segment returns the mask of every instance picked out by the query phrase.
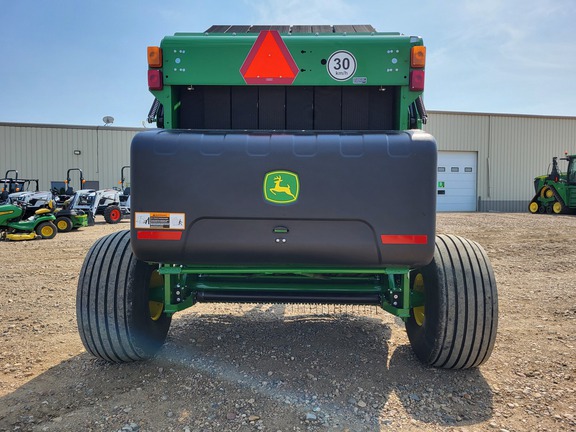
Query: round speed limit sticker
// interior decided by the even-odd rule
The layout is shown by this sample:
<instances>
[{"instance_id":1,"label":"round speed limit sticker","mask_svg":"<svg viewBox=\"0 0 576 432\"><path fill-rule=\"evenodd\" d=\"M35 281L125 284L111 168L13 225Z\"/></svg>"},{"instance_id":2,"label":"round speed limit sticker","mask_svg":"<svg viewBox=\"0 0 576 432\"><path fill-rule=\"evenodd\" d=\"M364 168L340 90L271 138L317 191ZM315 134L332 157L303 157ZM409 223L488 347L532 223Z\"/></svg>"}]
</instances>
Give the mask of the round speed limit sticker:
<instances>
[{"instance_id":1,"label":"round speed limit sticker","mask_svg":"<svg viewBox=\"0 0 576 432\"><path fill-rule=\"evenodd\" d=\"M344 81L352 77L356 70L357 65L355 57L350 52L342 50L333 53L329 58L327 64L327 71L333 79L340 81Z\"/></svg>"}]
</instances>

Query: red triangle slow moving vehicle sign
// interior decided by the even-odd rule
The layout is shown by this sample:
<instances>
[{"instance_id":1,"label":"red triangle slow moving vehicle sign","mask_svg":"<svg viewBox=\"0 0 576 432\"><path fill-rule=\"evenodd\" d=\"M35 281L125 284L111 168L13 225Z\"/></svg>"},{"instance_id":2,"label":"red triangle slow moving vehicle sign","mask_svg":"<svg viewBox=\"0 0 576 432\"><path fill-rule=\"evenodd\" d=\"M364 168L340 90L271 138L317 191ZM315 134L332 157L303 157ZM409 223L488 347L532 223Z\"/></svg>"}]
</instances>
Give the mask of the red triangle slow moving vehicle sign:
<instances>
[{"instance_id":1,"label":"red triangle slow moving vehicle sign","mask_svg":"<svg viewBox=\"0 0 576 432\"><path fill-rule=\"evenodd\" d=\"M298 67L280 35L278 31L272 30L261 31L240 69L240 72L247 84L265 84L288 85L292 84L296 77L299 71Z\"/></svg>"}]
</instances>

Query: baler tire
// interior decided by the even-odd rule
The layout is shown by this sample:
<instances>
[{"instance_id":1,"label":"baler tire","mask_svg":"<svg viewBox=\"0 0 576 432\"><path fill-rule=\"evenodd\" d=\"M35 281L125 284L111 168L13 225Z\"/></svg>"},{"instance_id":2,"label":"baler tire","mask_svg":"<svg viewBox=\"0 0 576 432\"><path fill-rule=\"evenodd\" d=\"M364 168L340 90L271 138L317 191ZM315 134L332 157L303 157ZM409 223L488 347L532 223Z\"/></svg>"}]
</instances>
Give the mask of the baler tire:
<instances>
[{"instance_id":1,"label":"baler tire","mask_svg":"<svg viewBox=\"0 0 576 432\"><path fill-rule=\"evenodd\" d=\"M57 217L55 221L55 225L57 226L59 232L69 232L73 229L73 225L71 220L68 217L62 216L61 217Z\"/></svg>"},{"instance_id":2,"label":"baler tire","mask_svg":"<svg viewBox=\"0 0 576 432\"><path fill-rule=\"evenodd\" d=\"M422 362L431 366L448 369L466 369L479 366L490 357L496 339L498 315L497 289L493 270L486 253L478 243L453 235L437 235L433 261L427 266L411 271L411 286L418 275L423 276L417 280L424 282L424 320L420 319L418 324L412 309L410 318L406 321L406 329L413 351Z\"/></svg>"},{"instance_id":3,"label":"baler tire","mask_svg":"<svg viewBox=\"0 0 576 432\"><path fill-rule=\"evenodd\" d=\"M171 322L171 317L156 308L155 316L151 316L151 309L148 291L153 275L160 276L155 271L156 267L137 259L133 254L130 244L130 231L126 230L114 233L99 239L91 248L86 257L79 276L76 301L77 324L82 342L87 351L93 355L110 362L130 362L152 358L164 344Z\"/></svg>"},{"instance_id":4,"label":"baler tire","mask_svg":"<svg viewBox=\"0 0 576 432\"><path fill-rule=\"evenodd\" d=\"M120 207L115 205L111 205L107 207L106 207L104 211L104 217L106 222L110 224L115 224L120 222L122 218L122 213Z\"/></svg>"}]
</instances>

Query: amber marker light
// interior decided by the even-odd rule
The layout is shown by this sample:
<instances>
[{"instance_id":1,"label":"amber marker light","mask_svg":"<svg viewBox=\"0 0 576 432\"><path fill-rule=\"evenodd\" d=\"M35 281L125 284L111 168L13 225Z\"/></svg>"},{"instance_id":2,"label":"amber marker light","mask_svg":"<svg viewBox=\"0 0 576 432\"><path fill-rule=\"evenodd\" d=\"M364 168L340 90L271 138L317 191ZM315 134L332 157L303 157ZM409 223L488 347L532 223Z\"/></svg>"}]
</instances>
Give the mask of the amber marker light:
<instances>
[{"instance_id":1,"label":"amber marker light","mask_svg":"<svg viewBox=\"0 0 576 432\"><path fill-rule=\"evenodd\" d=\"M411 54L410 59L411 67L416 68L424 68L426 60L426 46L413 46L411 49Z\"/></svg>"},{"instance_id":2,"label":"amber marker light","mask_svg":"<svg viewBox=\"0 0 576 432\"><path fill-rule=\"evenodd\" d=\"M148 47L147 48L147 55L148 63L149 67L155 68L159 68L162 67L162 51L160 47L154 46L150 46Z\"/></svg>"}]
</instances>

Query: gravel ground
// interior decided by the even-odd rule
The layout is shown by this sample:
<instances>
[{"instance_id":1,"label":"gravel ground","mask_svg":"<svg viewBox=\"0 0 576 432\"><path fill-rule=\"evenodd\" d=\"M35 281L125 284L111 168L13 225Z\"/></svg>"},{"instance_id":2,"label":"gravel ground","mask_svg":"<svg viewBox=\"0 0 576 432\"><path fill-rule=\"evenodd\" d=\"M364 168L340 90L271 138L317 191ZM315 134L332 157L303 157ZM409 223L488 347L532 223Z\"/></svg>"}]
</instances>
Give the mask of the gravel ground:
<instances>
[{"instance_id":1,"label":"gravel ground","mask_svg":"<svg viewBox=\"0 0 576 432\"><path fill-rule=\"evenodd\" d=\"M108 364L85 353L77 333L75 313L76 282L86 251L96 239L115 230L128 228L127 221L114 226L98 221L97 226L70 233L61 233L54 240L0 243L3 267L0 282L0 431L378 431L382 430L467 431L576 431L575 291L576 217L520 214L439 214L438 232L462 235L482 244L493 262L499 289L500 317L498 338L491 359L478 369L463 371L436 370L420 364L411 351L402 322L376 308L290 305L199 305L175 316L165 348L152 361L123 365Z\"/></svg>"}]
</instances>

